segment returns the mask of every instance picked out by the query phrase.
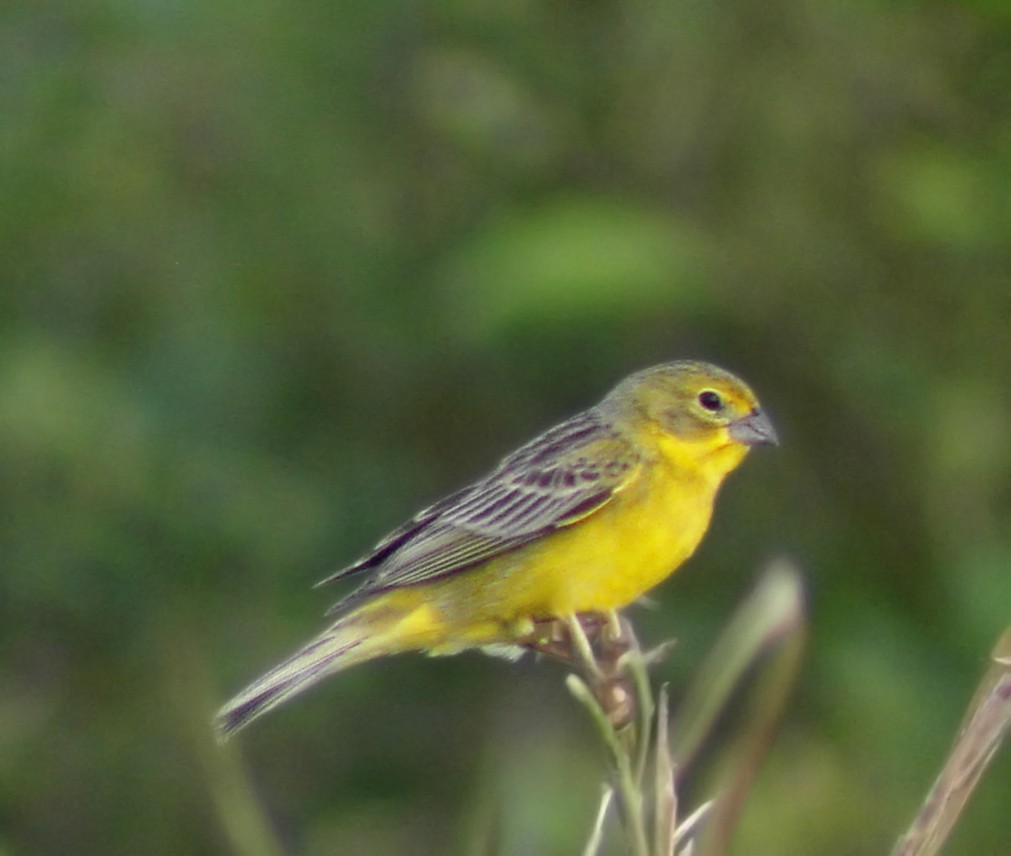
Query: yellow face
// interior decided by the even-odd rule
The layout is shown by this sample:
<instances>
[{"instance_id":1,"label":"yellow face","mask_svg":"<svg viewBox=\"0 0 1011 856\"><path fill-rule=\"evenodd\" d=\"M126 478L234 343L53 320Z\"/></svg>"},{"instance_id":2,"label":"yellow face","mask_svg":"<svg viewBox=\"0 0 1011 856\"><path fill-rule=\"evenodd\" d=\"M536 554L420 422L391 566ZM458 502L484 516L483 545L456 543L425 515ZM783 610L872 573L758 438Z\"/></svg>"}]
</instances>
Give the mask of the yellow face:
<instances>
[{"instance_id":1,"label":"yellow face","mask_svg":"<svg viewBox=\"0 0 1011 856\"><path fill-rule=\"evenodd\" d=\"M777 443L776 434L753 392L744 382L727 372L709 364L693 362L676 362L650 369L632 376L622 383L609 397L620 409L645 419L666 434L688 443L753 445Z\"/></svg>"}]
</instances>

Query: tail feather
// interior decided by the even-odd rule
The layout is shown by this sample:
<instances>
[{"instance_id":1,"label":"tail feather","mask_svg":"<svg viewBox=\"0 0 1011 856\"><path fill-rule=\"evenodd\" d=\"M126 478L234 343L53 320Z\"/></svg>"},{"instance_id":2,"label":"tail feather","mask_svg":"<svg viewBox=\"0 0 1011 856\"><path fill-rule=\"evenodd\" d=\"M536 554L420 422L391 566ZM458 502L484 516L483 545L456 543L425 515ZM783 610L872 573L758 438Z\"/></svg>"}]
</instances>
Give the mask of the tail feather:
<instances>
[{"instance_id":1,"label":"tail feather","mask_svg":"<svg viewBox=\"0 0 1011 856\"><path fill-rule=\"evenodd\" d=\"M382 650L352 622L342 621L332 627L244 689L222 707L215 719L218 742L224 742L236 732L275 707L334 673L380 655Z\"/></svg>"}]
</instances>

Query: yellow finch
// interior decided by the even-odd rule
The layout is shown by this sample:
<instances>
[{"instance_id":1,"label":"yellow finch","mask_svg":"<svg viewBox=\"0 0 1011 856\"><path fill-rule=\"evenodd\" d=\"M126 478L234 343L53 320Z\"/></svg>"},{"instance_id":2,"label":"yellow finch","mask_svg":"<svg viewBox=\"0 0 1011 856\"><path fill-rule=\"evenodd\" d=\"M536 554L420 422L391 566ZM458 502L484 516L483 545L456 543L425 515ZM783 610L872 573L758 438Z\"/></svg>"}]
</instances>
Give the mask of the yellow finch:
<instances>
[{"instance_id":1,"label":"yellow finch","mask_svg":"<svg viewBox=\"0 0 1011 856\"><path fill-rule=\"evenodd\" d=\"M362 574L365 582L332 609L337 619L317 637L234 697L217 715L218 734L225 738L263 713L336 672L379 656L413 650L445 655L472 647L522 644L534 629L534 622L558 618L571 621L579 614L613 614L667 577L693 553L707 529L715 496L726 475L739 465L751 445L777 443L774 429L747 385L729 373L706 363L681 361L650 368L627 377L597 405L554 427L504 459L490 474L428 508L381 540L370 553L322 582Z\"/></svg>"}]
</instances>

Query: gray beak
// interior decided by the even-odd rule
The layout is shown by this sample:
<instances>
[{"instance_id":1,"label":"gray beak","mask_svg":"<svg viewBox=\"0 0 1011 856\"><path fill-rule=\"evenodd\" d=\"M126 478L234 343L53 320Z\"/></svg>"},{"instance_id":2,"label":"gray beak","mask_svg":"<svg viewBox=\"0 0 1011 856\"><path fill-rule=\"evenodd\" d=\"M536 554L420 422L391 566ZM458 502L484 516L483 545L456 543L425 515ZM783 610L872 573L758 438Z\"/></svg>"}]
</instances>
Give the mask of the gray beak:
<instances>
[{"instance_id":1,"label":"gray beak","mask_svg":"<svg viewBox=\"0 0 1011 856\"><path fill-rule=\"evenodd\" d=\"M761 410L757 409L745 416L729 424L729 435L738 442L748 446L757 445L779 445L778 437L772 423Z\"/></svg>"}]
</instances>

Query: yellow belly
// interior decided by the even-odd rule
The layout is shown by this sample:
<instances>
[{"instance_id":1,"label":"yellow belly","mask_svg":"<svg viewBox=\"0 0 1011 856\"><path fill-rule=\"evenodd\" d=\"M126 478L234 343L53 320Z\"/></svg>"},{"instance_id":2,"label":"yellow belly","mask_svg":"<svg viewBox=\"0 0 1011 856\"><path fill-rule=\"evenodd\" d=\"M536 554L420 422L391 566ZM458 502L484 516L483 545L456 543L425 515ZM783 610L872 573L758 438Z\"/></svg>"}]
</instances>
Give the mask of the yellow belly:
<instances>
[{"instance_id":1,"label":"yellow belly","mask_svg":"<svg viewBox=\"0 0 1011 856\"><path fill-rule=\"evenodd\" d=\"M420 646L445 651L507 639L509 627L521 620L618 609L634 601L673 572L698 546L710 520L716 486L708 482L675 478L662 464L650 469L603 508L584 519L502 557L437 582L390 593L390 599L399 601L412 613L408 621ZM414 635L405 625L401 630L408 636Z\"/></svg>"},{"instance_id":2,"label":"yellow belly","mask_svg":"<svg viewBox=\"0 0 1011 856\"><path fill-rule=\"evenodd\" d=\"M518 595L515 606L529 614L553 616L590 611L616 610L630 603L667 577L697 548L711 517L713 496L703 485L665 478L661 467L621 494L598 513L535 544L515 558L519 566L509 575Z\"/></svg>"}]
</instances>

